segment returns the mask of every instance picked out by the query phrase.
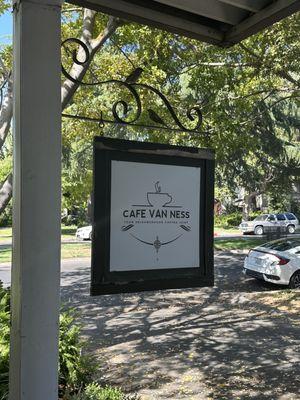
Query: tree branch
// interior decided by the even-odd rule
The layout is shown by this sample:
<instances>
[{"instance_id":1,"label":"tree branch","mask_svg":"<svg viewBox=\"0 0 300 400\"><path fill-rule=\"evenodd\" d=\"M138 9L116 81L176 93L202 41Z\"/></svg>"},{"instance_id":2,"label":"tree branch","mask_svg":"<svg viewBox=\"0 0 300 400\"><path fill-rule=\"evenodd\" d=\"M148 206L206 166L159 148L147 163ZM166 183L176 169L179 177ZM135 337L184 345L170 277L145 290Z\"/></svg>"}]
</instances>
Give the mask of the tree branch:
<instances>
[{"instance_id":1,"label":"tree branch","mask_svg":"<svg viewBox=\"0 0 300 400\"><path fill-rule=\"evenodd\" d=\"M217 67L221 67L234 68L238 68L249 67L254 66L250 63L236 63L218 62L197 62L196 66L200 65L202 66Z\"/></svg>"},{"instance_id":2,"label":"tree branch","mask_svg":"<svg viewBox=\"0 0 300 400\"><path fill-rule=\"evenodd\" d=\"M282 102L283 101L293 98L299 98L300 96L298 95L291 95L283 97L282 97L266 107L264 110L256 114L252 113L251 118L248 119L239 123L240 126L242 126L246 125L251 122L256 120L256 119L264 114L269 111L278 104ZM267 95L266 99L268 97Z\"/></svg>"},{"instance_id":3,"label":"tree branch","mask_svg":"<svg viewBox=\"0 0 300 400\"><path fill-rule=\"evenodd\" d=\"M5 209L12 197L12 189L13 179L13 175L14 174L10 173L2 185L0 189L0 216Z\"/></svg>"},{"instance_id":4,"label":"tree branch","mask_svg":"<svg viewBox=\"0 0 300 400\"><path fill-rule=\"evenodd\" d=\"M81 65L73 63L69 73L75 80L81 81L86 73L95 55L100 48L103 47L106 42L115 31L120 26L124 23L119 19L114 17L110 17L106 27L102 33L97 38L93 39L93 32L95 24L96 12L91 10L85 10L83 20L83 30L82 32L81 41L85 43L89 51L89 61ZM62 86L62 110L68 105L78 88L79 84L71 81L67 79ZM77 59L82 59L85 57L83 49L79 49L77 53Z\"/></svg>"},{"instance_id":5,"label":"tree branch","mask_svg":"<svg viewBox=\"0 0 300 400\"><path fill-rule=\"evenodd\" d=\"M300 82L293 78L289 73L284 70L280 69L281 70L273 70L272 68L272 66L271 66L266 63L264 63L260 56L256 54L253 50L250 49L242 43L238 45L247 53L257 60L256 63L254 61L254 66L255 64L257 65L266 67L274 72L274 74L288 81L298 87L300 87Z\"/></svg>"},{"instance_id":6,"label":"tree branch","mask_svg":"<svg viewBox=\"0 0 300 400\"><path fill-rule=\"evenodd\" d=\"M84 9L83 22L81 41L82 41L88 45L89 43L92 39L96 16L96 11L88 9Z\"/></svg>"},{"instance_id":7,"label":"tree branch","mask_svg":"<svg viewBox=\"0 0 300 400\"><path fill-rule=\"evenodd\" d=\"M84 9L83 24L81 39L87 46L90 52L90 61L91 61L96 53L105 43L115 31L123 22L116 18L110 17L107 25L103 32L95 39L93 39L93 33L95 25L96 12L91 10ZM0 151L3 146L11 126L11 122L13 113L13 102L12 81L10 73L5 66L2 59L0 57L0 70L5 81L7 81L7 85L0 112ZM9 202L12 196L12 172L2 185L0 189L0 214L1 214ZM62 86L62 108L64 109L71 100L79 85L68 80L66 80ZM74 63L69 74L75 78L75 79L82 80L91 62L82 66ZM81 56L82 49L79 50L77 56L79 60Z\"/></svg>"},{"instance_id":8,"label":"tree branch","mask_svg":"<svg viewBox=\"0 0 300 400\"><path fill-rule=\"evenodd\" d=\"M9 78L7 84L6 92L3 99L2 104L0 111L0 152L4 144L9 131L10 130L11 122L13 114L13 87L12 80L13 79Z\"/></svg>"},{"instance_id":9,"label":"tree branch","mask_svg":"<svg viewBox=\"0 0 300 400\"><path fill-rule=\"evenodd\" d=\"M1 57L0 58L0 70L5 80L6 79L9 77L10 73L8 69L6 67Z\"/></svg>"}]
</instances>

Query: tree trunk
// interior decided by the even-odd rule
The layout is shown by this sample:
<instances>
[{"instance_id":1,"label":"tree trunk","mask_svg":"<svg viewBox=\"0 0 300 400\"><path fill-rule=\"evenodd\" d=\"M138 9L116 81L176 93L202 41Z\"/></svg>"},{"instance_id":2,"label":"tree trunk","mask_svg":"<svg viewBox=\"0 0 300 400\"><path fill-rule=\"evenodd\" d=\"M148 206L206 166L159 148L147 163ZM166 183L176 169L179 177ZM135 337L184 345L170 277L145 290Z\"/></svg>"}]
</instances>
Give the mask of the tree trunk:
<instances>
[{"instance_id":1,"label":"tree trunk","mask_svg":"<svg viewBox=\"0 0 300 400\"><path fill-rule=\"evenodd\" d=\"M9 76L5 95L2 102L2 106L0 110L0 151L1 151L11 127L11 123L13 112L13 84L11 78ZM11 172L8 176L0 188L0 215L2 214L12 197L12 183L13 177Z\"/></svg>"},{"instance_id":2,"label":"tree trunk","mask_svg":"<svg viewBox=\"0 0 300 400\"><path fill-rule=\"evenodd\" d=\"M81 39L87 46L90 52L90 62L83 65L79 65L74 63L70 71L70 75L77 80L82 80L89 67L90 63L97 52L105 43L123 22L119 18L110 17L106 27L102 33L97 38L93 39L93 34L96 16L96 12L88 9L84 10L82 33ZM7 89L2 104L0 111L0 151L4 144L7 136L10 129L13 112L13 104L12 81L9 76ZM0 215L4 211L12 196L12 172L4 182L0 188ZM62 110L68 105L79 86L80 85L67 79L62 86ZM83 49L79 49L77 56L79 60Z\"/></svg>"},{"instance_id":3,"label":"tree trunk","mask_svg":"<svg viewBox=\"0 0 300 400\"><path fill-rule=\"evenodd\" d=\"M254 197L258 195L259 194L255 192L255 193L246 194L244 197L243 208L242 214L242 218L244 221L248 221L249 219L250 213L252 210L252 202Z\"/></svg>"},{"instance_id":4,"label":"tree trunk","mask_svg":"<svg viewBox=\"0 0 300 400\"><path fill-rule=\"evenodd\" d=\"M10 79L9 78L6 93L3 100L2 105L0 112L0 152L5 142L7 136L10 129L13 112L13 105L12 84L12 80Z\"/></svg>"},{"instance_id":5,"label":"tree trunk","mask_svg":"<svg viewBox=\"0 0 300 400\"><path fill-rule=\"evenodd\" d=\"M74 80L81 81L85 75L95 54L100 49L123 22L116 18L110 17L106 27L102 33L96 39L92 39L92 33L95 22L96 12L91 10L86 9L84 13L83 24L83 33L80 40L86 45L89 51L89 57L88 62L81 64L74 63L69 72L69 74ZM80 84L67 79L62 86L62 109L64 109L70 102L79 86ZM79 47L76 58L81 61L85 60L84 50Z\"/></svg>"},{"instance_id":6,"label":"tree trunk","mask_svg":"<svg viewBox=\"0 0 300 400\"><path fill-rule=\"evenodd\" d=\"M248 202L244 199L242 213L242 220L244 221L248 221L249 219L249 206Z\"/></svg>"},{"instance_id":7,"label":"tree trunk","mask_svg":"<svg viewBox=\"0 0 300 400\"><path fill-rule=\"evenodd\" d=\"M2 185L2 186L0 190L0 216L2 212L3 212L10 201L12 197L12 191L13 175L14 174L10 173Z\"/></svg>"}]
</instances>

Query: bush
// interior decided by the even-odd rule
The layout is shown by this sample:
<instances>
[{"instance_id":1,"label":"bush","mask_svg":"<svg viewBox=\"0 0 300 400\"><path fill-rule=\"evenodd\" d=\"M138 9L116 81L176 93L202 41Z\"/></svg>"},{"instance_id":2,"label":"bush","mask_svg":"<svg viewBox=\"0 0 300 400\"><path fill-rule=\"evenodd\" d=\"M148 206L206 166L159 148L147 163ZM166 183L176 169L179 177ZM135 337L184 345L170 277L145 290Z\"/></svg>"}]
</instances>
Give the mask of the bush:
<instances>
[{"instance_id":1,"label":"bush","mask_svg":"<svg viewBox=\"0 0 300 400\"><path fill-rule=\"evenodd\" d=\"M215 216L215 225L224 229L237 228L242 221L242 213L240 212L234 212L236 213L224 214L217 216ZM249 220L253 220L256 217L263 214L263 212L261 211L252 211L249 216Z\"/></svg>"},{"instance_id":2,"label":"bush","mask_svg":"<svg viewBox=\"0 0 300 400\"><path fill-rule=\"evenodd\" d=\"M0 218L0 227L8 227L12 226L12 206L10 203L6 206L5 210L1 213Z\"/></svg>"},{"instance_id":3,"label":"bush","mask_svg":"<svg viewBox=\"0 0 300 400\"><path fill-rule=\"evenodd\" d=\"M236 227L241 223L242 217L240 213L234 213L236 214L229 215L227 219L227 226L230 227Z\"/></svg>"},{"instance_id":4,"label":"bush","mask_svg":"<svg viewBox=\"0 0 300 400\"><path fill-rule=\"evenodd\" d=\"M92 361L88 361L87 357L82 355L82 351L84 343L80 338L80 328L75 325L75 314L71 309L60 314L60 328L59 351L59 391L60 397L66 392L72 393L79 390L86 385L91 382L94 369ZM9 356L10 326L10 293L9 289L4 289L0 280L0 372L0 400L6 400L8 396Z\"/></svg>"},{"instance_id":5,"label":"bush","mask_svg":"<svg viewBox=\"0 0 300 400\"><path fill-rule=\"evenodd\" d=\"M98 383L92 383L87 386L84 391L75 395L66 397L66 400L139 400L139 397L136 395L127 395L122 392L119 388L115 388L108 386L104 387L100 387Z\"/></svg>"},{"instance_id":6,"label":"bush","mask_svg":"<svg viewBox=\"0 0 300 400\"><path fill-rule=\"evenodd\" d=\"M84 226L90 224L87 211L85 208L80 208L76 207L78 208L73 208L73 209L69 214L62 217L61 222L65 224L66 226L75 225L79 227Z\"/></svg>"},{"instance_id":7,"label":"bush","mask_svg":"<svg viewBox=\"0 0 300 400\"><path fill-rule=\"evenodd\" d=\"M80 326L75 324L75 319L76 315L74 309L70 309L60 314L59 356L59 394L63 395L65 392L72 393L77 391L92 381L92 376L95 370L95 364L91 358L81 354L84 347L84 343L80 338Z\"/></svg>"},{"instance_id":8,"label":"bush","mask_svg":"<svg viewBox=\"0 0 300 400\"><path fill-rule=\"evenodd\" d=\"M8 398L9 366L9 350L10 328L10 301L9 290L3 288L1 280L0 283L0 399L4 400Z\"/></svg>"},{"instance_id":9,"label":"bush","mask_svg":"<svg viewBox=\"0 0 300 400\"><path fill-rule=\"evenodd\" d=\"M137 396L126 396L120 389L107 386L102 389L96 382L92 383L92 377L95 371L95 364L92 358L83 355L82 352L85 343L80 339L80 326L76 325L75 314L74 310L70 309L61 313L60 318L59 357L59 398L66 400L138 400ZM10 293L9 289L4 289L0 280L0 400L8 400L9 370L9 352L10 330Z\"/></svg>"},{"instance_id":10,"label":"bush","mask_svg":"<svg viewBox=\"0 0 300 400\"><path fill-rule=\"evenodd\" d=\"M267 214L265 212L259 211L254 211L250 213L249 217L249 221L255 220L254 219L258 216L259 216L263 214Z\"/></svg>"},{"instance_id":11,"label":"bush","mask_svg":"<svg viewBox=\"0 0 300 400\"><path fill-rule=\"evenodd\" d=\"M241 212L234 212L236 213L227 214L223 214L215 217L215 225L223 228L226 229L237 227L241 222L242 218L242 216Z\"/></svg>"}]
</instances>

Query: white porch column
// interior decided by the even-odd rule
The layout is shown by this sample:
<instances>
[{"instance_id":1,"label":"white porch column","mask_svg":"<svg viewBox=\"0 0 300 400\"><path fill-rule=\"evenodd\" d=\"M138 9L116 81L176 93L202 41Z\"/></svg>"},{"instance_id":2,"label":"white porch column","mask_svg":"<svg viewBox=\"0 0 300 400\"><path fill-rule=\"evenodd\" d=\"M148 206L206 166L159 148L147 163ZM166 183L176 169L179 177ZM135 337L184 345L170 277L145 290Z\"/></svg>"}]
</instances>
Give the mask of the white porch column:
<instances>
[{"instance_id":1,"label":"white porch column","mask_svg":"<svg viewBox=\"0 0 300 400\"><path fill-rule=\"evenodd\" d=\"M21 0L14 3L14 178L12 304L11 348L10 369L10 400L57 400L58 336L60 261L61 137L60 51L60 0Z\"/></svg>"}]
</instances>

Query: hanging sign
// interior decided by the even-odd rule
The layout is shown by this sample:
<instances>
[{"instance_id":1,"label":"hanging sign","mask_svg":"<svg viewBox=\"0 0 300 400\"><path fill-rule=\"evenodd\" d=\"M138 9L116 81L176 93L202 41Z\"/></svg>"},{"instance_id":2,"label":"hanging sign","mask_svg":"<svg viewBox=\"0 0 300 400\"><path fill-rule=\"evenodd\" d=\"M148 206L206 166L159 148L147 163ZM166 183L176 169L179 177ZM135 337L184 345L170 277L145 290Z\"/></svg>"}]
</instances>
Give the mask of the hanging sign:
<instances>
[{"instance_id":1,"label":"hanging sign","mask_svg":"<svg viewBox=\"0 0 300 400\"><path fill-rule=\"evenodd\" d=\"M92 295L136 291L213 285L213 190L214 156L210 150L101 138L96 137L94 143L94 185L93 208L94 217L92 255L92 282L91 291Z\"/></svg>"}]
</instances>

